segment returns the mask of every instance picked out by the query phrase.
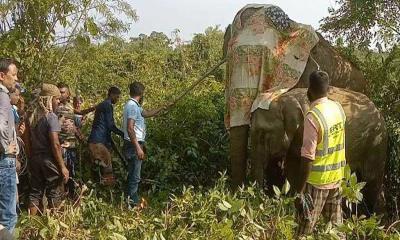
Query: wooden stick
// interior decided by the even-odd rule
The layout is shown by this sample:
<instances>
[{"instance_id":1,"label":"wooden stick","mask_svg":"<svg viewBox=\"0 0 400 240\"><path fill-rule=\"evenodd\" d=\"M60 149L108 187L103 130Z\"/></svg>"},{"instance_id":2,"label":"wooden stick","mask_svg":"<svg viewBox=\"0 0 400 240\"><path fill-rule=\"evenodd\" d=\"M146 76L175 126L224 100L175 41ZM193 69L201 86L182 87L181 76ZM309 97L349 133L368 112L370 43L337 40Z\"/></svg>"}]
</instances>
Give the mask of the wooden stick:
<instances>
[{"instance_id":1,"label":"wooden stick","mask_svg":"<svg viewBox=\"0 0 400 240\"><path fill-rule=\"evenodd\" d=\"M174 106L175 104L183 98L191 91L197 86L204 80L212 73L217 69L224 63L226 62L226 58L224 58L202 76L192 84L189 88L185 90L170 104L166 106L163 110L167 110Z\"/></svg>"}]
</instances>

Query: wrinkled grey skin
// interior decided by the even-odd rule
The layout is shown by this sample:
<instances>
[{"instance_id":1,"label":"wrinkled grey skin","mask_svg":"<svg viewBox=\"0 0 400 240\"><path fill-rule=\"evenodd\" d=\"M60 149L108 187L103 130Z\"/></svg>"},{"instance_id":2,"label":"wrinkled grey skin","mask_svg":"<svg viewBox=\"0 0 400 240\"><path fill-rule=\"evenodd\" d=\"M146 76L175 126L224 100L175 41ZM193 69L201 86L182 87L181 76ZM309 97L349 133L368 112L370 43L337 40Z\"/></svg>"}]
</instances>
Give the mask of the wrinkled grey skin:
<instances>
[{"instance_id":1,"label":"wrinkled grey skin","mask_svg":"<svg viewBox=\"0 0 400 240\"><path fill-rule=\"evenodd\" d=\"M266 178L268 183L280 185L286 177L292 185L297 187L301 157L300 149L302 145L304 116L310 107L306 96L307 88L298 88L290 91L273 101L269 110L257 109L252 116L251 134L251 163L252 175L255 180L262 183ZM342 104L347 118L345 129L346 133L346 160L353 172L357 174L359 181L365 181L367 184L364 190L365 201L369 211L382 211L383 203L381 199L387 148L387 135L384 120L372 102L363 94L343 89L331 87L328 97Z\"/></svg>"},{"instance_id":2,"label":"wrinkled grey skin","mask_svg":"<svg viewBox=\"0 0 400 240\"><path fill-rule=\"evenodd\" d=\"M338 87L347 88L356 91L361 92L365 91L366 82L364 77L360 70L354 66L351 62L343 57L319 34L318 35L320 39L316 46L312 49L311 54L312 58L320 65L320 69L326 71L330 77L330 85ZM249 156L247 155L249 132L249 126L242 126L232 127L229 129L230 139L230 147L231 173L232 183L234 187L243 184L246 178L247 160ZM294 88L308 87L308 79L311 72L317 70L317 66L314 61L309 58L304 71L298 83ZM229 35L225 33L224 50L226 56L226 46L229 40ZM229 27L226 32L230 32Z\"/></svg>"}]
</instances>

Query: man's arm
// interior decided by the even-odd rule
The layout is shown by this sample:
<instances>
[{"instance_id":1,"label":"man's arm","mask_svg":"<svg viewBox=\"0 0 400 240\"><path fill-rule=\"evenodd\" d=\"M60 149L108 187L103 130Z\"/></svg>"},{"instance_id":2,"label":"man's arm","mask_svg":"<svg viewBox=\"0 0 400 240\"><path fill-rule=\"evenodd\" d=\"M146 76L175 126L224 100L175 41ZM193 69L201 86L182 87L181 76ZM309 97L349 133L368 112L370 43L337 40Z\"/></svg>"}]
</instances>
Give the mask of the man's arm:
<instances>
[{"instance_id":1,"label":"man's arm","mask_svg":"<svg viewBox=\"0 0 400 240\"><path fill-rule=\"evenodd\" d=\"M129 137L131 142L135 148L139 159L142 160L144 159L144 154L143 150L138 141L136 137L135 131L134 130L135 122L133 119L129 118L127 124L127 129Z\"/></svg>"},{"instance_id":2,"label":"man's arm","mask_svg":"<svg viewBox=\"0 0 400 240\"><path fill-rule=\"evenodd\" d=\"M64 182L67 182L69 178L69 173L65 166L61 151L61 145L59 141L58 132L50 131L49 133L50 143L53 154L54 157L58 166L62 173L64 180Z\"/></svg>"},{"instance_id":3,"label":"man's arm","mask_svg":"<svg viewBox=\"0 0 400 240\"><path fill-rule=\"evenodd\" d=\"M122 137L123 137L123 132L117 127L116 127L113 114L113 108L111 104L109 104L106 109L105 114L105 119L107 127L113 132L118 135Z\"/></svg>"},{"instance_id":4,"label":"man's arm","mask_svg":"<svg viewBox=\"0 0 400 240\"><path fill-rule=\"evenodd\" d=\"M96 110L97 105L93 106L89 108L82 110L80 110L74 109L74 113L77 114L81 115L85 115Z\"/></svg>"},{"instance_id":5,"label":"man's arm","mask_svg":"<svg viewBox=\"0 0 400 240\"><path fill-rule=\"evenodd\" d=\"M164 106L160 108L156 109L148 110L143 110L142 115L145 118L155 117L161 115L161 114L165 114L169 109L175 105L175 103L169 103Z\"/></svg>"},{"instance_id":6,"label":"man's arm","mask_svg":"<svg viewBox=\"0 0 400 240\"><path fill-rule=\"evenodd\" d=\"M16 147L16 143L10 143L11 137L9 133L9 129L10 127L7 120L9 118L9 114L11 110L10 107L10 101L6 93L2 92L0 94L0 141L1 139L0 153L4 151L7 154L15 154L17 150Z\"/></svg>"},{"instance_id":7,"label":"man's arm","mask_svg":"<svg viewBox=\"0 0 400 240\"><path fill-rule=\"evenodd\" d=\"M312 165L313 160L310 159L305 157L301 157L300 170L299 184L297 188L297 192L300 193L304 193L306 185L306 183L311 171Z\"/></svg>"},{"instance_id":8,"label":"man's arm","mask_svg":"<svg viewBox=\"0 0 400 240\"><path fill-rule=\"evenodd\" d=\"M144 118L148 118L157 116L159 115L162 110L163 112L163 108L158 108L160 109L144 110L143 109L142 115Z\"/></svg>"}]
</instances>

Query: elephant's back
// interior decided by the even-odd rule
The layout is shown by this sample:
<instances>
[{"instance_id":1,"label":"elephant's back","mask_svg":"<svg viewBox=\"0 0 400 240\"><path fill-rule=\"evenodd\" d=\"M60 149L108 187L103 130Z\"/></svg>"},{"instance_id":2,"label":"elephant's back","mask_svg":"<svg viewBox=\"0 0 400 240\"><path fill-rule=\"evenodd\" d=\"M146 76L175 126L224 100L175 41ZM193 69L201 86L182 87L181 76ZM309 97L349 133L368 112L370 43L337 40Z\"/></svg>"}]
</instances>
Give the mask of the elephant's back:
<instances>
[{"instance_id":1,"label":"elephant's back","mask_svg":"<svg viewBox=\"0 0 400 240\"><path fill-rule=\"evenodd\" d=\"M363 94L349 90L332 87L329 93L329 98L340 103L345 111L346 117L346 157L352 168L358 170L373 179L375 174L381 175L384 170L385 160L386 162L387 134L384 119L372 101L368 97Z\"/></svg>"},{"instance_id":2,"label":"elephant's back","mask_svg":"<svg viewBox=\"0 0 400 240\"><path fill-rule=\"evenodd\" d=\"M347 130L352 130L356 131L353 133L355 136L360 135L362 131L358 131L359 128L366 130L373 131L380 130L386 132L384 120L379 111L371 100L365 95L361 93L341 88L331 87L328 95L329 99L339 102L342 106L345 112L347 118L347 122L346 126L351 128Z\"/></svg>"}]
</instances>

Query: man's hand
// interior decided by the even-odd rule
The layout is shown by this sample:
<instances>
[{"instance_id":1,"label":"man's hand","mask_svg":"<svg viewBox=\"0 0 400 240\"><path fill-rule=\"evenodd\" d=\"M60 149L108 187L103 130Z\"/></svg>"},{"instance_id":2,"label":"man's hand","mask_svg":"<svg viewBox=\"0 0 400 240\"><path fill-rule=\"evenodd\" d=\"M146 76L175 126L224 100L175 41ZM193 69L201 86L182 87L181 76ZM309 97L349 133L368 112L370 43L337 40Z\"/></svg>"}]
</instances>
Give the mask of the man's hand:
<instances>
[{"instance_id":1,"label":"man's hand","mask_svg":"<svg viewBox=\"0 0 400 240\"><path fill-rule=\"evenodd\" d=\"M65 142L61 144L61 147L65 148L69 148L71 144L69 142Z\"/></svg>"},{"instance_id":2,"label":"man's hand","mask_svg":"<svg viewBox=\"0 0 400 240\"><path fill-rule=\"evenodd\" d=\"M297 196L295 199L295 207L299 213L302 213L303 211L303 204L300 196Z\"/></svg>"},{"instance_id":3,"label":"man's hand","mask_svg":"<svg viewBox=\"0 0 400 240\"><path fill-rule=\"evenodd\" d=\"M78 140L82 142L86 142L87 140L84 135L80 134L77 134L77 136Z\"/></svg>"},{"instance_id":4,"label":"man's hand","mask_svg":"<svg viewBox=\"0 0 400 240\"><path fill-rule=\"evenodd\" d=\"M26 129L25 123L21 123L18 128L18 135L21 136L23 135Z\"/></svg>"},{"instance_id":5,"label":"man's hand","mask_svg":"<svg viewBox=\"0 0 400 240\"><path fill-rule=\"evenodd\" d=\"M7 150L7 153L10 154L16 154L17 152L17 144L15 143L11 143L13 144L10 144Z\"/></svg>"},{"instance_id":6,"label":"man's hand","mask_svg":"<svg viewBox=\"0 0 400 240\"><path fill-rule=\"evenodd\" d=\"M67 183L69 179L69 173L68 169L64 166L61 170L64 183Z\"/></svg>"},{"instance_id":7,"label":"man's hand","mask_svg":"<svg viewBox=\"0 0 400 240\"><path fill-rule=\"evenodd\" d=\"M69 133L75 133L76 131L76 127L73 120L69 119L65 119L62 124L61 129L66 132Z\"/></svg>"},{"instance_id":8,"label":"man's hand","mask_svg":"<svg viewBox=\"0 0 400 240\"><path fill-rule=\"evenodd\" d=\"M137 155L139 159L140 160L144 160L145 155L143 149L142 151L142 147L138 146L136 149Z\"/></svg>"}]
</instances>

